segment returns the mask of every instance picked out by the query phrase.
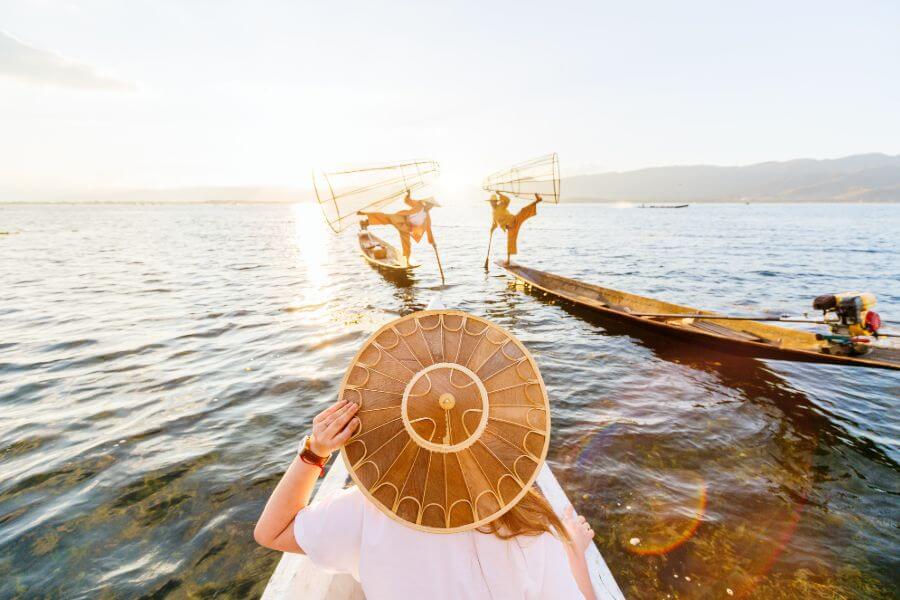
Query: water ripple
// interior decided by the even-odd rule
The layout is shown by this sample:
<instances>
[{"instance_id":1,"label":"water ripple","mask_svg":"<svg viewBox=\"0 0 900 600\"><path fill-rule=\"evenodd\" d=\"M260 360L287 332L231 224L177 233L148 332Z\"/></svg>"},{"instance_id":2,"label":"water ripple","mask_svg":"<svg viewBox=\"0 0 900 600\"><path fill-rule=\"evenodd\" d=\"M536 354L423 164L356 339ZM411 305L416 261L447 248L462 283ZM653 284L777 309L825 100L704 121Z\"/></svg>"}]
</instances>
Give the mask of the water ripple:
<instances>
[{"instance_id":1,"label":"water ripple","mask_svg":"<svg viewBox=\"0 0 900 600\"><path fill-rule=\"evenodd\" d=\"M440 286L430 247L415 247L424 265L409 279L389 279L360 261L352 234L336 238L325 231L314 206L20 206L0 206L8 236L2 238L0 308L0 453L0 597L252 597L260 594L279 556L252 543L252 525L314 414L333 400L343 373L362 340L387 320L424 307ZM554 431L550 460L570 496L592 522L604 555L628 598L724 597L726 587L750 597L890 597L896 589L900 440L900 378L895 373L748 360L710 353L651 332L638 332L540 293L527 293L496 270L483 273L487 214L465 207L441 209L435 224L449 285L442 292L446 304L493 319L516 334L535 353L550 393ZM863 288L879 295L881 313L900 321L900 245L890 232L900 229L897 206L867 206L864 221L857 206L695 206L678 212L562 205L545 208L520 234L521 262L585 280L714 310L800 312L820 293Z\"/></svg>"}]
</instances>

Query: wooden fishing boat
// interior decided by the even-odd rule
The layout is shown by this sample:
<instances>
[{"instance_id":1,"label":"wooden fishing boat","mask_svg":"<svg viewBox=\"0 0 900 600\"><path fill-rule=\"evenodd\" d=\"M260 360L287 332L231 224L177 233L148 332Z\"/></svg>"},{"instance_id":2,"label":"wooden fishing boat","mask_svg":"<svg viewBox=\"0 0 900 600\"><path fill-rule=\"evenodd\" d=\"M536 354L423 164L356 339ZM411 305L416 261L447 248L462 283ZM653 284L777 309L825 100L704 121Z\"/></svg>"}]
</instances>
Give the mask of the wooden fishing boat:
<instances>
[{"instance_id":1,"label":"wooden fishing boat","mask_svg":"<svg viewBox=\"0 0 900 600\"><path fill-rule=\"evenodd\" d=\"M361 585L351 575L330 573L319 569L304 555L284 553L262 595L262 600L361 600L365 598ZM623 595L597 547L592 544L587 551L587 559L591 578L597 598L604 600L625 600ZM537 480L537 485L560 517L571 503L545 461ZM313 502L345 487L350 480L348 472L343 460L335 460L313 498ZM435 296L428 305L428 310L445 308L439 298Z\"/></svg>"},{"instance_id":2,"label":"wooden fishing boat","mask_svg":"<svg viewBox=\"0 0 900 600\"><path fill-rule=\"evenodd\" d=\"M361 254L368 262L377 267L397 271L409 272L421 265L413 259L407 264L400 250L394 246L363 228L358 235L359 246Z\"/></svg>"},{"instance_id":3,"label":"wooden fishing boat","mask_svg":"<svg viewBox=\"0 0 900 600\"><path fill-rule=\"evenodd\" d=\"M874 345L865 355L842 354L840 346L817 338L816 333L750 320L732 320L709 318L697 318L690 315L717 316L715 312L701 310L594 285L531 268L497 262L499 266L518 279L540 290L623 322L673 336L721 352L753 358L837 364L892 369L900 369L900 346Z\"/></svg>"},{"instance_id":4,"label":"wooden fishing boat","mask_svg":"<svg viewBox=\"0 0 900 600\"><path fill-rule=\"evenodd\" d=\"M439 254L431 229L429 209L440 205L432 198L413 199L410 193L426 186L439 175L439 164L430 160L413 160L396 163L386 163L342 168L328 172L319 170L313 171L313 188L326 223L336 233L340 233L358 221L363 228L358 237L361 252L366 260L375 267L391 272L401 280L420 264L416 262L407 263L395 247L367 231L369 221L379 225L401 226L405 220L412 231L402 230L401 235L411 234L418 240L425 231L434 250L442 285L445 281ZM377 210L402 199L407 206L406 212L386 214ZM416 207L416 211L410 213L411 207Z\"/></svg>"}]
</instances>

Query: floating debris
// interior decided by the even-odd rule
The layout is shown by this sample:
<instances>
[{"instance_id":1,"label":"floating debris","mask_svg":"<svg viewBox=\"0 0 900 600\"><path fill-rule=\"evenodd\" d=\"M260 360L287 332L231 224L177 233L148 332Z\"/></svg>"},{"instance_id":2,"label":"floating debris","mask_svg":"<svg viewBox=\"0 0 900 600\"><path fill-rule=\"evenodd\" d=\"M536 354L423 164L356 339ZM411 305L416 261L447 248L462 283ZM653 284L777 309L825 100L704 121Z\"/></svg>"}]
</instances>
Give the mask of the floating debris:
<instances>
[{"instance_id":1,"label":"floating debris","mask_svg":"<svg viewBox=\"0 0 900 600\"><path fill-rule=\"evenodd\" d=\"M726 592L729 596L733 596L734 594L733 590L730 588L726 588Z\"/></svg>"},{"instance_id":2,"label":"floating debris","mask_svg":"<svg viewBox=\"0 0 900 600\"><path fill-rule=\"evenodd\" d=\"M634 537L629 540L629 543L633 546L639 545L641 540L637 537Z\"/></svg>"}]
</instances>

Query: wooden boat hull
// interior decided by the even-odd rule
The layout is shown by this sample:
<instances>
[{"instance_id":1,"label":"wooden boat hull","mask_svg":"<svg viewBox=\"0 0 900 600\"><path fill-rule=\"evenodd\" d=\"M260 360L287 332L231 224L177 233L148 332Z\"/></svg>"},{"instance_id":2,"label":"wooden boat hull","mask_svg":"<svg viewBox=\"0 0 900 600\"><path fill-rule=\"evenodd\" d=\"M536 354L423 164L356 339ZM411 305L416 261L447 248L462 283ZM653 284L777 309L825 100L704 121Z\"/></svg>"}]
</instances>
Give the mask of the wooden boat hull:
<instances>
[{"instance_id":1,"label":"wooden boat hull","mask_svg":"<svg viewBox=\"0 0 900 600\"><path fill-rule=\"evenodd\" d=\"M818 340L813 333L756 321L738 321L661 317L643 317L630 313L693 314L711 315L715 313L675 304L586 283L531 268L497 262L499 266L518 279L538 289L628 324L676 337L685 341L725 353L754 358L849 365L900 370L900 348L873 348L867 355L857 356L829 354L830 346L827 342Z\"/></svg>"},{"instance_id":2,"label":"wooden boat hull","mask_svg":"<svg viewBox=\"0 0 900 600\"><path fill-rule=\"evenodd\" d=\"M358 235L358 240L361 254L368 262L376 267L398 272L410 272L421 264L414 261L410 261L410 265L406 263L400 250L367 230L361 230ZM383 247L388 251L386 257L382 258L377 258L374 253L374 249L377 244Z\"/></svg>"}]
</instances>

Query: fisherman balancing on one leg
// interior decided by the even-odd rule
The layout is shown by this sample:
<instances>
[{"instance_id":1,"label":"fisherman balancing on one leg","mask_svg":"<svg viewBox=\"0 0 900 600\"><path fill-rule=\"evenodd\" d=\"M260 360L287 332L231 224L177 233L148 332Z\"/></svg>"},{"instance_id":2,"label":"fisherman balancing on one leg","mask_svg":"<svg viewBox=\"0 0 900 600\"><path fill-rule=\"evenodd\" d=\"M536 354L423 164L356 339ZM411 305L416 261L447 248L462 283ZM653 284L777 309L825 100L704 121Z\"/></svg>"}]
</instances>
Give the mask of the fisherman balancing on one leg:
<instances>
[{"instance_id":1,"label":"fisherman balancing on one leg","mask_svg":"<svg viewBox=\"0 0 900 600\"><path fill-rule=\"evenodd\" d=\"M429 242L434 248L443 282L443 274L435 240L431 227L430 209L441 205L432 198L427 198L419 200L411 198L411 193L408 189L404 201L410 208L391 213L358 211L358 214L367 218L363 226L374 225L392 225L399 231L402 251L405 261L405 266L409 266L411 251L411 238L418 242L426 235Z\"/></svg>"},{"instance_id":2,"label":"fisherman balancing on one leg","mask_svg":"<svg viewBox=\"0 0 900 600\"><path fill-rule=\"evenodd\" d=\"M504 194L498 192L491 195L489 201L492 208L492 222L489 241L488 252L484 266L487 271L489 261L491 244L494 231L498 226L507 233L507 259L506 264L510 265L511 255L517 254L517 238L521 225L528 219L537 214L537 204L543 200L539 194L535 194L535 200L522 208L518 213L512 214L508 209L511 200Z\"/></svg>"}]
</instances>

